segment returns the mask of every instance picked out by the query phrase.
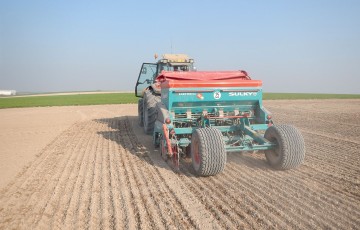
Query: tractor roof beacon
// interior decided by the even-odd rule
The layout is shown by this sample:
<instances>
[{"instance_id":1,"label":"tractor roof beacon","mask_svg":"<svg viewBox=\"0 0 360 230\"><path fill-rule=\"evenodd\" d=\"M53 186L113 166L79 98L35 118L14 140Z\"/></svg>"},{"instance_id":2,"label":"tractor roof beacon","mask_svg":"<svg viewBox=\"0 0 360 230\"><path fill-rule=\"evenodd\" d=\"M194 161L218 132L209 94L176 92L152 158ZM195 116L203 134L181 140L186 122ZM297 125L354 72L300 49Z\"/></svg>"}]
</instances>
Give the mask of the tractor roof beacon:
<instances>
[{"instance_id":1,"label":"tractor roof beacon","mask_svg":"<svg viewBox=\"0 0 360 230\"><path fill-rule=\"evenodd\" d=\"M273 168L283 170L295 168L303 162L305 155L305 144L302 135L293 125L274 125L271 115L264 107L262 101L262 80L252 80L245 71L196 71L193 65L194 61L186 55L180 54L166 54L156 63L143 63L135 89L136 96L140 98L138 102L138 118L139 125L144 127L145 133L152 135L154 147L160 147L160 153L165 160L169 160L174 169L179 170L180 157L191 157L195 173L200 176L211 176L222 172L225 167L228 152L265 152L266 159Z\"/></svg>"}]
</instances>

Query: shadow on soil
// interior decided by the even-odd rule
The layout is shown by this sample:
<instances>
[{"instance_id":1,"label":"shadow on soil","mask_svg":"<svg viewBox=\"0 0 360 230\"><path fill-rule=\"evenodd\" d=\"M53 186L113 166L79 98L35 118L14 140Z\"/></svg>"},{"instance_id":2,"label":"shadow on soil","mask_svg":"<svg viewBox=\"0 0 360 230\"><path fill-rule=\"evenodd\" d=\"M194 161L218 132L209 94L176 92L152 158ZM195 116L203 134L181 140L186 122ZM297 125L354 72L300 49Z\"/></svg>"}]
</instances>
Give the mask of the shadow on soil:
<instances>
[{"instance_id":1,"label":"shadow on soil","mask_svg":"<svg viewBox=\"0 0 360 230\"><path fill-rule=\"evenodd\" d=\"M180 172L173 169L170 162L165 162L161 157L158 149L154 148L151 135L144 135L143 128L138 125L137 120L137 116L126 116L122 117L95 119L94 121L105 124L113 130L109 131L102 131L97 133L103 136L104 138L115 142L135 156L149 164L191 177L197 177L192 165L190 158L181 159L180 166ZM252 168L259 170L272 170L263 157L261 157L261 153L227 153L227 163L235 163L241 167Z\"/></svg>"},{"instance_id":2,"label":"shadow on soil","mask_svg":"<svg viewBox=\"0 0 360 230\"><path fill-rule=\"evenodd\" d=\"M137 157L142 161L154 166L168 170L172 170L170 166L163 160L160 155L159 150L154 148L152 143L152 139L150 135L144 134L142 128L137 123L137 117L133 116L125 116L121 117L107 118L97 119L93 120L99 123L106 124L112 131L101 131L96 133L106 139L115 142L124 149L133 155Z\"/></svg>"}]
</instances>

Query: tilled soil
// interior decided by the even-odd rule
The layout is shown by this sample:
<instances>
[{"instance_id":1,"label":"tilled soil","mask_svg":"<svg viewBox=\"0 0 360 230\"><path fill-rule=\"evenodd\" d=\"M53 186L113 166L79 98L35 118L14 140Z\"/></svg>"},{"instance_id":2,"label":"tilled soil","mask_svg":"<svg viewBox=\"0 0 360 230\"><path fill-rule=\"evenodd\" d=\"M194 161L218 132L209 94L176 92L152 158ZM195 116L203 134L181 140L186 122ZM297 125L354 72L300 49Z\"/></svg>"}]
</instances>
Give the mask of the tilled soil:
<instances>
[{"instance_id":1,"label":"tilled soil","mask_svg":"<svg viewBox=\"0 0 360 230\"><path fill-rule=\"evenodd\" d=\"M269 167L263 154L259 153L229 153L225 172L211 177L196 177L188 159L181 159L180 172L174 172L168 164L162 160L158 151L152 147L150 136L146 136L138 126L136 116L118 116L77 122L58 136L41 151L36 159L32 162L0 192L0 229L7 229L164 229L260 229L315 229L358 229L360 225L360 100L316 100L312 101L265 101L268 110L272 111L275 122L292 124L298 127L304 136L307 150L305 161L299 168L287 171L277 171Z\"/></svg>"}]
</instances>

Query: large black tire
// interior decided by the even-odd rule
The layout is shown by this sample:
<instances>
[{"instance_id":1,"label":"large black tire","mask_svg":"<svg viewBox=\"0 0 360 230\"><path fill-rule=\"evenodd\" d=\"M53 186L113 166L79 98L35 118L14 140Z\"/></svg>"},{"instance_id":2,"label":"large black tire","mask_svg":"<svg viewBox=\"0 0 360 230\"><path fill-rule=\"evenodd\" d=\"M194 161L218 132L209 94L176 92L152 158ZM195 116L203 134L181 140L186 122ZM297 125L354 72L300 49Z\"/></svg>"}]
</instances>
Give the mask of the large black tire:
<instances>
[{"instance_id":1,"label":"large black tire","mask_svg":"<svg viewBox=\"0 0 360 230\"><path fill-rule=\"evenodd\" d=\"M142 98L138 100L138 123L140 127L143 127L144 123L143 125L143 100Z\"/></svg>"},{"instance_id":2,"label":"large black tire","mask_svg":"<svg viewBox=\"0 0 360 230\"><path fill-rule=\"evenodd\" d=\"M272 126L267 129L264 136L268 140L277 144L277 148L270 150L266 150L265 153L266 158L270 165L276 169L285 170L294 168L300 165L304 161L305 155L305 145L303 137L299 131L293 126L287 125L275 125L277 126Z\"/></svg>"},{"instance_id":3,"label":"large black tire","mask_svg":"<svg viewBox=\"0 0 360 230\"><path fill-rule=\"evenodd\" d=\"M225 167L227 155L226 156L225 144L223 140L223 135L219 130L212 128L199 128L194 131L192 135L191 146L191 151L192 163L195 171L197 175L202 176L209 176L217 174L223 171Z\"/></svg>"},{"instance_id":4,"label":"large black tire","mask_svg":"<svg viewBox=\"0 0 360 230\"><path fill-rule=\"evenodd\" d=\"M154 130L154 126L156 118L156 104L161 100L160 96L156 95L151 91L146 89L143 100L143 118L144 132L147 134L152 134L153 130Z\"/></svg>"}]
</instances>

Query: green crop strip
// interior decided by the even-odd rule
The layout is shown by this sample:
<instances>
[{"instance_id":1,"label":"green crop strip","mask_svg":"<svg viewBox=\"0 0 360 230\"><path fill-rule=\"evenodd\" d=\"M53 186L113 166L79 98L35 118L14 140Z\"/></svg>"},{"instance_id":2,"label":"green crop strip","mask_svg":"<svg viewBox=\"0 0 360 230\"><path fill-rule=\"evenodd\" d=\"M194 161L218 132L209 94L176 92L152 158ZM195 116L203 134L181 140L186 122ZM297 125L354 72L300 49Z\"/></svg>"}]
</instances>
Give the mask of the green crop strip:
<instances>
[{"instance_id":1,"label":"green crop strip","mask_svg":"<svg viewBox=\"0 0 360 230\"><path fill-rule=\"evenodd\" d=\"M56 106L84 105L91 105L114 104L122 104L137 103L137 99L133 93L112 93L108 94L86 94L64 95L38 96L20 97L14 97L0 98L0 108L8 108L31 107Z\"/></svg>"},{"instance_id":2,"label":"green crop strip","mask_svg":"<svg viewBox=\"0 0 360 230\"><path fill-rule=\"evenodd\" d=\"M17 97L0 97L0 108L9 108L32 107L59 106L82 105L91 105L114 104L124 104L137 103L138 98L134 96L134 93L111 93L103 94L84 94L62 95L37 96ZM360 94L312 94L290 93L264 93L263 97L265 101L266 100L287 100L310 99L360 99Z\"/></svg>"}]
</instances>

